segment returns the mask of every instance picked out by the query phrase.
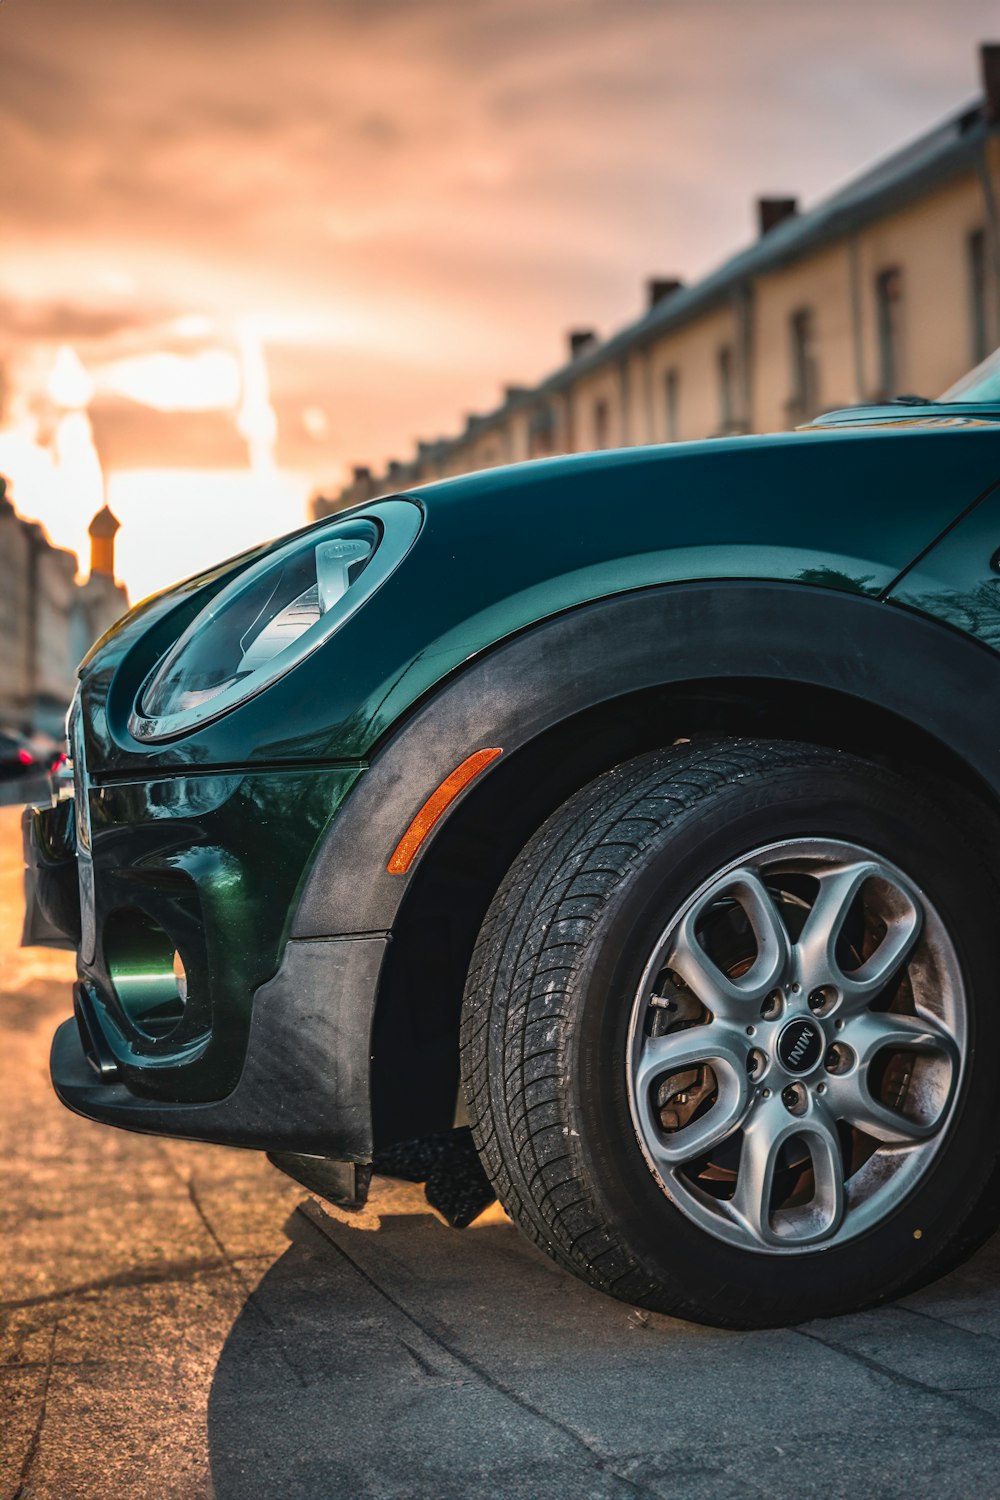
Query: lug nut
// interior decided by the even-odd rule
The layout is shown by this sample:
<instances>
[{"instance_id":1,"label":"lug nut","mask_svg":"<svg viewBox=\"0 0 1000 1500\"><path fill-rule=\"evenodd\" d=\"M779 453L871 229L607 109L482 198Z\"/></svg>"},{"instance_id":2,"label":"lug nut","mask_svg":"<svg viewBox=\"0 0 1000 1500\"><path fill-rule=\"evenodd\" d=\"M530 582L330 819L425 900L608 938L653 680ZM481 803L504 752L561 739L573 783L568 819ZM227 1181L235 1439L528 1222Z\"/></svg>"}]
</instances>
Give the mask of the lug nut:
<instances>
[{"instance_id":1,"label":"lug nut","mask_svg":"<svg viewBox=\"0 0 1000 1500\"><path fill-rule=\"evenodd\" d=\"M747 1060L747 1070L750 1077L755 1078L759 1076L764 1070L766 1066L766 1058L763 1052L755 1048L748 1053Z\"/></svg>"},{"instance_id":2,"label":"lug nut","mask_svg":"<svg viewBox=\"0 0 1000 1500\"><path fill-rule=\"evenodd\" d=\"M805 1094L800 1084L786 1086L782 1091L782 1101L787 1109L794 1114L802 1113L805 1103Z\"/></svg>"},{"instance_id":3,"label":"lug nut","mask_svg":"<svg viewBox=\"0 0 1000 1500\"><path fill-rule=\"evenodd\" d=\"M774 1020L781 1014L782 1004L782 996L780 990L773 990L762 1003L760 1013L763 1020Z\"/></svg>"},{"instance_id":4,"label":"lug nut","mask_svg":"<svg viewBox=\"0 0 1000 1500\"><path fill-rule=\"evenodd\" d=\"M808 1004L810 1009L814 1014L821 1015L826 1013L831 1009L836 997L835 991L825 987L820 987L811 992L808 998Z\"/></svg>"},{"instance_id":5,"label":"lug nut","mask_svg":"<svg viewBox=\"0 0 1000 1500\"><path fill-rule=\"evenodd\" d=\"M849 1070L854 1060L854 1056L850 1049L841 1043L835 1043L827 1049L824 1061L824 1066L827 1071L833 1074L840 1074Z\"/></svg>"}]
</instances>

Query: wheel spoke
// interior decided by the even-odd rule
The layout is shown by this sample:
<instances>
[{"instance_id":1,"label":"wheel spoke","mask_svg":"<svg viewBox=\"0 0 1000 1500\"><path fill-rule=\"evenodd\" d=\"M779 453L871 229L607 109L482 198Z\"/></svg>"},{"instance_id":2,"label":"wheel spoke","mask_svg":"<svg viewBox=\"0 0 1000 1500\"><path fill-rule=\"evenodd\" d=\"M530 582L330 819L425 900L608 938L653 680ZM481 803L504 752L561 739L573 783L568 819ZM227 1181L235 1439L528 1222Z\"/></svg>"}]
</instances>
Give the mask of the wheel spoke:
<instances>
[{"instance_id":1,"label":"wheel spoke","mask_svg":"<svg viewBox=\"0 0 1000 1500\"><path fill-rule=\"evenodd\" d=\"M847 1074L830 1078L831 1107L838 1117L886 1144L913 1145L934 1135L943 1114L944 1099L934 1118L927 1120L914 1119L888 1107L873 1095L869 1081L870 1068L883 1051L911 1052L936 1056L948 1065L952 1084L957 1074L960 1053L954 1038L939 1024L923 1017L917 1018L889 1013L865 1012L853 1019L843 1035L855 1052L856 1064Z\"/></svg>"},{"instance_id":2,"label":"wheel spoke","mask_svg":"<svg viewBox=\"0 0 1000 1500\"><path fill-rule=\"evenodd\" d=\"M914 1121L876 1100L871 1093L865 1076L859 1073L837 1081L830 1094L830 1107L839 1118L886 1145L914 1145L932 1135L936 1126Z\"/></svg>"},{"instance_id":3,"label":"wheel spoke","mask_svg":"<svg viewBox=\"0 0 1000 1500\"><path fill-rule=\"evenodd\" d=\"M700 1156L730 1135L744 1115L750 1100L750 1086L746 1069L746 1044L728 1028L713 1022L647 1041L635 1072L635 1102L647 1148L657 1161L667 1168ZM663 1131L653 1097L653 1086L659 1078L705 1063L713 1069L717 1085L717 1098L702 1116L669 1135Z\"/></svg>"},{"instance_id":4,"label":"wheel spoke","mask_svg":"<svg viewBox=\"0 0 1000 1500\"><path fill-rule=\"evenodd\" d=\"M736 1190L730 1206L732 1214L762 1246L791 1245L801 1246L825 1239L837 1232L844 1214L844 1167L835 1122L824 1106L812 1099L804 1116L792 1116L778 1098L758 1106L745 1126ZM805 1145L811 1159L815 1189L810 1202L798 1208L771 1212L775 1177L783 1146L793 1138Z\"/></svg>"},{"instance_id":5,"label":"wheel spoke","mask_svg":"<svg viewBox=\"0 0 1000 1500\"><path fill-rule=\"evenodd\" d=\"M769 891L755 871L744 868L732 872L704 895L687 913L678 928L667 963L714 1014L738 1020L744 1017L748 1007L759 1004L781 979L788 961L789 947L786 930ZM723 972L703 946L697 932L698 921L710 906L724 899L735 900L747 918L757 944L757 953L749 970L738 979L732 979Z\"/></svg>"},{"instance_id":6,"label":"wheel spoke","mask_svg":"<svg viewBox=\"0 0 1000 1500\"><path fill-rule=\"evenodd\" d=\"M866 1011L851 1019L843 1034L856 1053L860 1068L867 1068L877 1055L884 1050L908 1051L942 1054L954 1067L958 1061L958 1048L954 1037L939 1022L924 1015L915 1017L887 1012Z\"/></svg>"},{"instance_id":7,"label":"wheel spoke","mask_svg":"<svg viewBox=\"0 0 1000 1500\"><path fill-rule=\"evenodd\" d=\"M840 991L846 1009L868 1003L899 971L920 936L922 921L920 906L877 862L864 861L836 868L820 876L820 890L796 946L795 955L800 978L808 989L821 988L832 981ZM877 879L886 893L883 917L887 930L875 951L855 970L845 973L837 958L837 945L857 896L867 881Z\"/></svg>"}]
</instances>

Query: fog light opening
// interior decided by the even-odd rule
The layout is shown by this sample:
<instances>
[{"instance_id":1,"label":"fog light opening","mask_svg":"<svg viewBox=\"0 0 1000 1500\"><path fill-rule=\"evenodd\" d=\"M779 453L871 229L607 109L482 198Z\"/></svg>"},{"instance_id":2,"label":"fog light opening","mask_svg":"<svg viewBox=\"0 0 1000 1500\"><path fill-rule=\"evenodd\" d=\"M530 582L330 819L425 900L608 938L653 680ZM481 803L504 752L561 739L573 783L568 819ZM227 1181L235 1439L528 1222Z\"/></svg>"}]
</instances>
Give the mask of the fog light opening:
<instances>
[{"instance_id":1,"label":"fog light opening","mask_svg":"<svg viewBox=\"0 0 1000 1500\"><path fill-rule=\"evenodd\" d=\"M106 966L122 1011L134 1029L149 1040L163 1040L174 1032L182 1020L188 995L187 971L180 954L164 930L147 914L135 909L122 909L112 914L104 926L103 947Z\"/></svg>"}]
</instances>

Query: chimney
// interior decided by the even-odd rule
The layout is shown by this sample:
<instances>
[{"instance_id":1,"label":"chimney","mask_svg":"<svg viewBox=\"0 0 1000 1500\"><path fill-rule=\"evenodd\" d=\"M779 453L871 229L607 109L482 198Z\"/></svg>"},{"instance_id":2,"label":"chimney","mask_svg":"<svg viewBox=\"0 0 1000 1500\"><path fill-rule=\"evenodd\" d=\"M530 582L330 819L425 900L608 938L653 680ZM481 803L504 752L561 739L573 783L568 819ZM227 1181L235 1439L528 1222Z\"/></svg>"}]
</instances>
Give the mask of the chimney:
<instances>
[{"instance_id":1,"label":"chimney","mask_svg":"<svg viewBox=\"0 0 1000 1500\"><path fill-rule=\"evenodd\" d=\"M991 125L1000 122L1000 43L983 43L980 47L980 65L984 96L984 111L986 122Z\"/></svg>"},{"instance_id":2,"label":"chimney","mask_svg":"<svg viewBox=\"0 0 1000 1500\"><path fill-rule=\"evenodd\" d=\"M798 202L796 198L778 198L762 197L757 199L757 210L759 235L763 237L778 225L798 212Z\"/></svg>"},{"instance_id":3,"label":"chimney","mask_svg":"<svg viewBox=\"0 0 1000 1500\"><path fill-rule=\"evenodd\" d=\"M592 329L576 329L570 331L568 337L570 359L575 360L581 357L597 345L597 333Z\"/></svg>"},{"instance_id":4,"label":"chimney","mask_svg":"<svg viewBox=\"0 0 1000 1500\"><path fill-rule=\"evenodd\" d=\"M503 396L504 404L509 404L522 398L530 393L530 387L514 384L508 384L503 387Z\"/></svg>"},{"instance_id":5,"label":"chimney","mask_svg":"<svg viewBox=\"0 0 1000 1500\"><path fill-rule=\"evenodd\" d=\"M106 504L95 514L88 529L91 540L91 552L90 575L102 575L114 579L114 562L115 536L120 527L120 523Z\"/></svg>"},{"instance_id":6,"label":"chimney","mask_svg":"<svg viewBox=\"0 0 1000 1500\"><path fill-rule=\"evenodd\" d=\"M355 465L352 469L352 483L358 486L366 485L371 482L371 470L369 466Z\"/></svg>"},{"instance_id":7,"label":"chimney","mask_svg":"<svg viewBox=\"0 0 1000 1500\"><path fill-rule=\"evenodd\" d=\"M663 278L655 277L648 279L646 283L647 297L647 309L651 309L683 287L683 281L676 278Z\"/></svg>"}]
</instances>

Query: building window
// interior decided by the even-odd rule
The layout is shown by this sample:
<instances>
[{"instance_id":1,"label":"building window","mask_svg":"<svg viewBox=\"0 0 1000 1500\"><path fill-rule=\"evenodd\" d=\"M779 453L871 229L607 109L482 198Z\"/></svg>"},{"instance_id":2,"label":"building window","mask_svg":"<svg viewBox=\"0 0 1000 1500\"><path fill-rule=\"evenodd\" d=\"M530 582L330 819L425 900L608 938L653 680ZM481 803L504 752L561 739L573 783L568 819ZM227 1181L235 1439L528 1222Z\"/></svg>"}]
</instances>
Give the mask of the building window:
<instances>
[{"instance_id":1,"label":"building window","mask_svg":"<svg viewBox=\"0 0 1000 1500\"><path fill-rule=\"evenodd\" d=\"M894 266L879 272L875 281L878 354L879 393L883 398L891 398L899 393L901 373L902 347L902 306L903 292L902 271Z\"/></svg>"},{"instance_id":2,"label":"building window","mask_svg":"<svg viewBox=\"0 0 1000 1500\"><path fill-rule=\"evenodd\" d=\"M813 312L805 307L794 312L789 319L791 367L791 390L788 413L794 422L814 416L819 405L818 384L818 371L815 348L815 332Z\"/></svg>"},{"instance_id":3,"label":"building window","mask_svg":"<svg viewBox=\"0 0 1000 1500\"><path fill-rule=\"evenodd\" d=\"M987 357L989 350L987 297L988 282L987 271L986 237L983 229L977 229L970 234L967 242L971 347L972 364L977 364Z\"/></svg>"},{"instance_id":4,"label":"building window","mask_svg":"<svg viewBox=\"0 0 1000 1500\"><path fill-rule=\"evenodd\" d=\"M594 448L599 449L606 449L609 445L610 414L607 400L602 398L594 403L593 414Z\"/></svg>"},{"instance_id":5,"label":"building window","mask_svg":"<svg viewBox=\"0 0 1000 1500\"><path fill-rule=\"evenodd\" d=\"M551 408L546 405L533 411L529 419L528 446L529 457L533 458L551 455L554 450L554 421Z\"/></svg>"},{"instance_id":6,"label":"building window","mask_svg":"<svg viewBox=\"0 0 1000 1500\"><path fill-rule=\"evenodd\" d=\"M680 377L679 372L675 367L666 372L664 382L665 408L665 430L666 440L671 442L677 440L679 433L679 417Z\"/></svg>"},{"instance_id":7,"label":"building window","mask_svg":"<svg viewBox=\"0 0 1000 1500\"><path fill-rule=\"evenodd\" d=\"M732 431L734 424L734 366L733 351L731 345L725 345L719 348L717 356L717 369L720 431L724 434Z\"/></svg>"}]
</instances>

